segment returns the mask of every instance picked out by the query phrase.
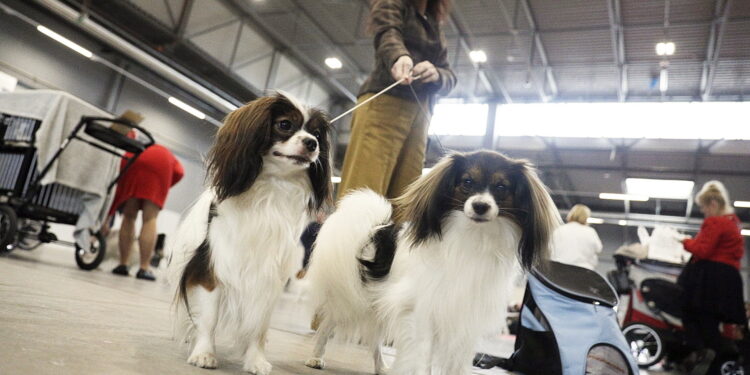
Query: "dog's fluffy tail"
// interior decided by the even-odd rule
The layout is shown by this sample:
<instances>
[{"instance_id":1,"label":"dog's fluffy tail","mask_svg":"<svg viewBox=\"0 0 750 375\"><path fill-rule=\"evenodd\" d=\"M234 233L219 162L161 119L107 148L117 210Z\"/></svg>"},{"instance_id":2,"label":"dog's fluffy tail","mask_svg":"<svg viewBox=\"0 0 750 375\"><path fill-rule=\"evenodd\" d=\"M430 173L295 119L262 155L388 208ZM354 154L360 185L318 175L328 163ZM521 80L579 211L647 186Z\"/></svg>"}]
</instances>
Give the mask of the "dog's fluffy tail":
<instances>
[{"instance_id":1,"label":"dog's fluffy tail","mask_svg":"<svg viewBox=\"0 0 750 375\"><path fill-rule=\"evenodd\" d=\"M372 309L372 296L368 296L368 291L362 275L360 260L377 228L390 223L392 214L391 204L383 197L370 190L360 190L347 195L339 204L337 211L329 217L321 229L315 245L306 279L309 279L312 305L317 313L324 319L330 319L336 324L339 337L345 336L351 339L367 337L373 332L362 332L363 327L371 324L362 324L362 319L369 319L375 315Z\"/></svg>"},{"instance_id":2,"label":"dog's fluffy tail","mask_svg":"<svg viewBox=\"0 0 750 375\"><path fill-rule=\"evenodd\" d=\"M214 196L213 192L209 190L201 195L198 199L187 211L183 216L175 234L168 242L167 250L168 268L168 281L170 285L177 287L184 268L194 254L196 250L206 238L208 227L208 220L209 212Z\"/></svg>"},{"instance_id":3,"label":"dog's fluffy tail","mask_svg":"<svg viewBox=\"0 0 750 375\"><path fill-rule=\"evenodd\" d=\"M180 340L184 340L189 335L192 328L191 321L183 301L179 299L179 284L185 267L193 256L207 235L209 210L214 197L213 191L208 190L202 194L183 216L177 230L176 234L168 241L167 250L168 267L167 272L167 280L174 292L175 299L174 310L174 336Z\"/></svg>"}]
</instances>

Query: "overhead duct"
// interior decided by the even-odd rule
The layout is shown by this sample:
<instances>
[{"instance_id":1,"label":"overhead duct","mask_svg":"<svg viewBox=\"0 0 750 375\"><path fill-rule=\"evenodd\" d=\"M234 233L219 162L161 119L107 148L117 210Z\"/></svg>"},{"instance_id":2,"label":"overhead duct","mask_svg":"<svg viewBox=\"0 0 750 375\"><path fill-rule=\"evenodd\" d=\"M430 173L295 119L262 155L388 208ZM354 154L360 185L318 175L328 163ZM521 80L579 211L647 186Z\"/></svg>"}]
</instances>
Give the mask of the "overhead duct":
<instances>
[{"instance_id":1,"label":"overhead duct","mask_svg":"<svg viewBox=\"0 0 750 375\"><path fill-rule=\"evenodd\" d=\"M81 14L81 13L56 0L34 0L38 3L54 13L75 24L95 37L158 74L193 95L223 112L229 112L239 107L240 101L231 102L225 99L154 57Z\"/></svg>"}]
</instances>

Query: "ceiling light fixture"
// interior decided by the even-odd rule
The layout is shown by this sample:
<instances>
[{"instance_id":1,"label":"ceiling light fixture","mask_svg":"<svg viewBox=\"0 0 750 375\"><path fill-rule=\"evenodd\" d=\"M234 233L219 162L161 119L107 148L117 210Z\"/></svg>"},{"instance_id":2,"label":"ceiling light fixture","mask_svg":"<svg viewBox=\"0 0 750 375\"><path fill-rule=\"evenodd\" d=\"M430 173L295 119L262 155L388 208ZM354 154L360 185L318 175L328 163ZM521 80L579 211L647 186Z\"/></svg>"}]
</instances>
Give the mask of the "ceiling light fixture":
<instances>
[{"instance_id":1,"label":"ceiling light fixture","mask_svg":"<svg viewBox=\"0 0 750 375\"><path fill-rule=\"evenodd\" d=\"M168 100L170 103L185 111L198 118L202 120L206 118L205 114L189 105L174 97L169 97Z\"/></svg>"},{"instance_id":2,"label":"ceiling light fixture","mask_svg":"<svg viewBox=\"0 0 750 375\"><path fill-rule=\"evenodd\" d=\"M592 224L603 224L604 222L604 220L600 218L594 218L590 217L587 219L587 223Z\"/></svg>"},{"instance_id":3,"label":"ceiling light fixture","mask_svg":"<svg viewBox=\"0 0 750 375\"><path fill-rule=\"evenodd\" d=\"M618 223L620 226L626 226L628 225L628 221L626 220L619 220Z\"/></svg>"},{"instance_id":4,"label":"ceiling light fixture","mask_svg":"<svg viewBox=\"0 0 750 375\"><path fill-rule=\"evenodd\" d=\"M745 236L750 236L750 229L742 229L741 232L742 235Z\"/></svg>"},{"instance_id":5,"label":"ceiling light fixture","mask_svg":"<svg viewBox=\"0 0 750 375\"><path fill-rule=\"evenodd\" d=\"M613 193L600 193L599 196L600 199L613 200L637 201L648 201L650 197L642 195L623 194Z\"/></svg>"},{"instance_id":6,"label":"ceiling light fixture","mask_svg":"<svg viewBox=\"0 0 750 375\"><path fill-rule=\"evenodd\" d=\"M84 56L90 59L93 57L93 53L87 49L81 46L57 33L42 25L38 25L37 30L42 33L62 44Z\"/></svg>"},{"instance_id":7,"label":"ceiling light fixture","mask_svg":"<svg viewBox=\"0 0 750 375\"><path fill-rule=\"evenodd\" d=\"M487 57L486 53L482 50L473 50L469 52L469 56L472 61L476 63L484 63L487 61Z\"/></svg>"},{"instance_id":8,"label":"ceiling light fixture","mask_svg":"<svg viewBox=\"0 0 750 375\"><path fill-rule=\"evenodd\" d=\"M331 182L335 184L337 183L341 183L341 179L342 180L340 176L332 176L331 178Z\"/></svg>"},{"instance_id":9,"label":"ceiling light fixture","mask_svg":"<svg viewBox=\"0 0 750 375\"><path fill-rule=\"evenodd\" d=\"M337 70L342 68L343 64L340 59L339 59L335 57L329 57L325 59L325 64L331 69Z\"/></svg>"},{"instance_id":10,"label":"ceiling light fixture","mask_svg":"<svg viewBox=\"0 0 750 375\"><path fill-rule=\"evenodd\" d=\"M734 203L734 207L745 208L750 208L750 201L735 201Z\"/></svg>"},{"instance_id":11,"label":"ceiling light fixture","mask_svg":"<svg viewBox=\"0 0 750 375\"><path fill-rule=\"evenodd\" d=\"M694 182L687 180L673 180L657 179L635 178L627 178L625 183L626 185L626 190L628 194L647 196L653 198L676 199L687 199L691 196L694 186Z\"/></svg>"},{"instance_id":12,"label":"ceiling light fixture","mask_svg":"<svg viewBox=\"0 0 750 375\"><path fill-rule=\"evenodd\" d=\"M656 50L656 54L660 56L670 56L674 54L676 49L675 43L671 42L660 42L658 43L657 43L655 48Z\"/></svg>"}]
</instances>

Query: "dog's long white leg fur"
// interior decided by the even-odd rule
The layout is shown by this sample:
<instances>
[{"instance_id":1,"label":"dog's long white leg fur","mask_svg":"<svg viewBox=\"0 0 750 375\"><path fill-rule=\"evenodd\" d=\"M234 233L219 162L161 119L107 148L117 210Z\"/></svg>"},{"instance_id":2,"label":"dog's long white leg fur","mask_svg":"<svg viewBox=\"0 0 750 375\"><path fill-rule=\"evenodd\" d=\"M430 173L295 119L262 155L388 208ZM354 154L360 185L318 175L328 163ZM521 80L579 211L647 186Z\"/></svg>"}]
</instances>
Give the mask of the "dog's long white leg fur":
<instances>
[{"instance_id":1,"label":"dog's long white leg fur","mask_svg":"<svg viewBox=\"0 0 750 375\"><path fill-rule=\"evenodd\" d=\"M218 318L218 313L220 294L218 287L212 291L208 291L201 286L197 286L192 293L192 299L199 309L198 314L194 319L195 329L195 344L191 354L188 358L187 362L192 365L203 368L216 368L218 364L215 354L215 331Z\"/></svg>"},{"instance_id":2,"label":"dog's long white leg fur","mask_svg":"<svg viewBox=\"0 0 750 375\"><path fill-rule=\"evenodd\" d=\"M265 346L268 328L270 319L265 319L266 320L262 325L257 333L250 336L247 349L244 356L244 362L243 369L251 374L260 375L267 375L271 373L272 367L271 363L266 360L265 353Z\"/></svg>"},{"instance_id":3,"label":"dog's long white leg fur","mask_svg":"<svg viewBox=\"0 0 750 375\"><path fill-rule=\"evenodd\" d=\"M431 361L430 348L432 344L432 337L428 328L430 326L425 322L416 322L413 311L401 317L400 328L394 344L396 348L396 356L393 367L390 371L390 375L429 375L431 372Z\"/></svg>"},{"instance_id":4,"label":"dog's long white leg fur","mask_svg":"<svg viewBox=\"0 0 750 375\"><path fill-rule=\"evenodd\" d=\"M313 357L307 360L304 364L308 367L316 369L323 369L325 366L324 356L327 343L331 336L336 325L329 319L323 316L323 321L318 328L318 331L316 335L316 340L313 352Z\"/></svg>"},{"instance_id":5,"label":"dog's long white leg fur","mask_svg":"<svg viewBox=\"0 0 750 375\"><path fill-rule=\"evenodd\" d=\"M384 375L388 374L389 369L383 357L382 352L382 339L378 338L373 345L373 355L375 374L378 375Z\"/></svg>"}]
</instances>

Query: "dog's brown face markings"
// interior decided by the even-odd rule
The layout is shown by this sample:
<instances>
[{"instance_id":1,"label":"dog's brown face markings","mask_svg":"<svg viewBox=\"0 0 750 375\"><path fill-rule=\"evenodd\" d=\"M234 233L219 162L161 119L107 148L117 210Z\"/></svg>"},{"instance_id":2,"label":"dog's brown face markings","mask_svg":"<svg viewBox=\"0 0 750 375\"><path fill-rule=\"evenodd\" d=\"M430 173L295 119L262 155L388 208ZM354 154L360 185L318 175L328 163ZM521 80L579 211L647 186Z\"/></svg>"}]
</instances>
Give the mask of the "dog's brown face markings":
<instances>
[{"instance_id":1,"label":"dog's brown face markings","mask_svg":"<svg viewBox=\"0 0 750 375\"><path fill-rule=\"evenodd\" d=\"M500 209L499 216L505 216L512 219L517 219L512 213L518 207L514 193L518 179L523 178L517 163L513 163L507 158L499 154L489 154L471 158L466 158L464 170L459 173L454 185L451 203L453 209L462 210L466 201L472 196L486 191L491 194Z\"/></svg>"},{"instance_id":2,"label":"dog's brown face markings","mask_svg":"<svg viewBox=\"0 0 750 375\"><path fill-rule=\"evenodd\" d=\"M222 127L218 130L214 144L207 156L208 173L211 185L219 202L247 191L259 175L263 165L263 159L275 144L286 142L296 133L303 128L316 139L317 156L310 155L314 150L299 158L300 164L309 165L308 172L313 185L315 198L310 207L318 210L322 204L330 200L332 188L330 181L329 142L328 136L330 125L324 113L314 109L303 109L296 107L294 103L282 95L276 95L257 99L237 109L227 116ZM305 115L300 110L305 110L308 119L305 124Z\"/></svg>"},{"instance_id":3,"label":"dog's brown face markings","mask_svg":"<svg viewBox=\"0 0 750 375\"><path fill-rule=\"evenodd\" d=\"M272 137L272 142L285 142L303 126L304 119L301 113L294 108L286 108L282 107L272 109L273 126Z\"/></svg>"},{"instance_id":4,"label":"dog's brown face markings","mask_svg":"<svg viewBox=\"0 0 750 375\"><path fill-rule=\"evenodd\" d=\"M396 218L399 223L411 223L405 235L415 246L427 240L441 237L443 220L448 217L451 212L462 211L467 201L472 197L486 192L491 194L498 208L498 215L513 220L520 228L522 232L518 250L522 265L528 269L540 259L547 257L549 239L559 220L559 214L531 164L525 160L513 159L493 151L479 151L470 153L455 153L447 156L437 163L431 172L411 185L403 195L395 199L396 209Z\"/></svg>"}]
</instances>

